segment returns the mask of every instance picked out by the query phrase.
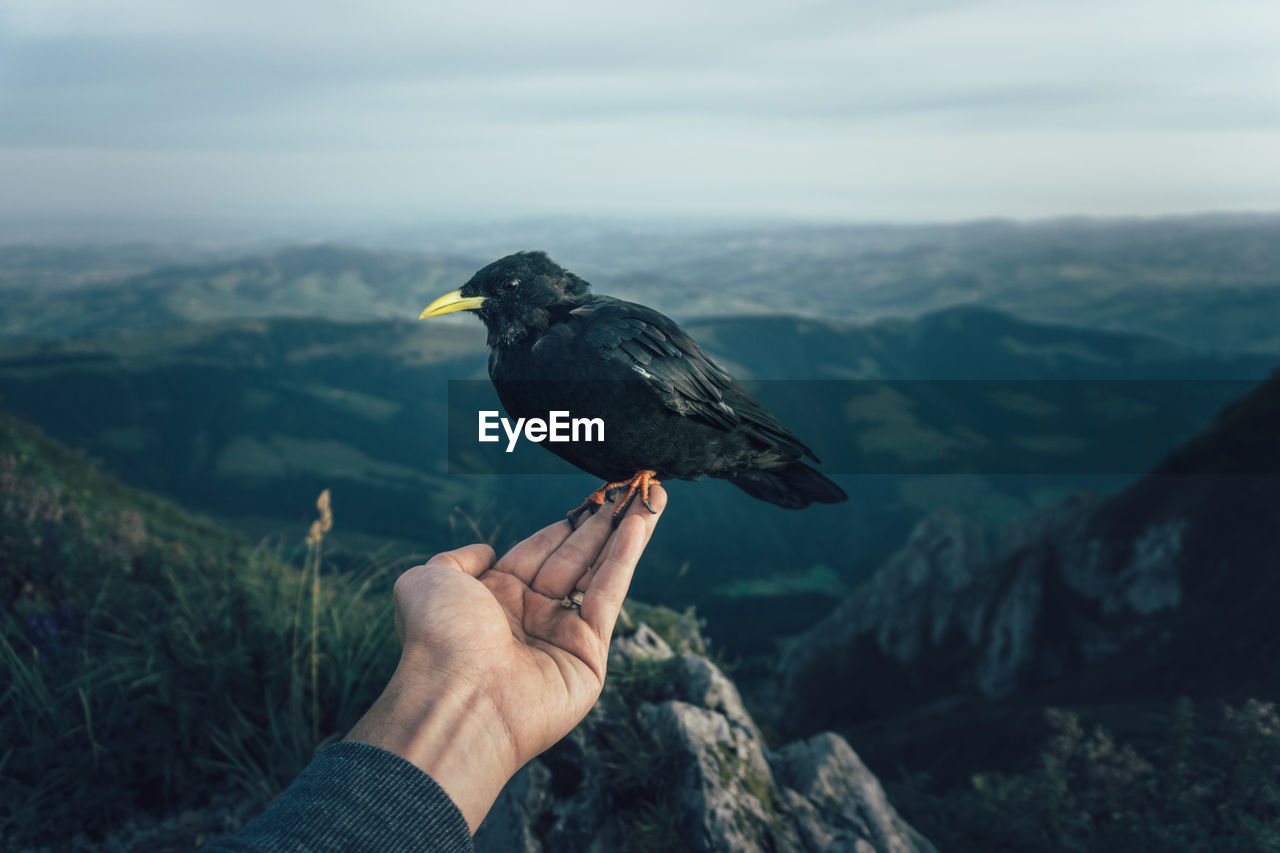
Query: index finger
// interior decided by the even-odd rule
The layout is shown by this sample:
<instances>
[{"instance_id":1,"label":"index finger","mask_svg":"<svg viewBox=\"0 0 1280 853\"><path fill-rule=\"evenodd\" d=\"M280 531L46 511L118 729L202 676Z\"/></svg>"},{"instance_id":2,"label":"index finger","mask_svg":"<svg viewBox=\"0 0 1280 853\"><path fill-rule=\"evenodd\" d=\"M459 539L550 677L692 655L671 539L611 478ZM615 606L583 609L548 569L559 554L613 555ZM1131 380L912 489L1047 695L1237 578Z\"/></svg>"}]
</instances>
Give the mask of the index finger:
<instances>
[{"instance_id":1,"label":"index finger","mask_svg":"<svg viewBox=\"0 0 1280 853\"><path fill-rule=\"evenodd\" d=\"M601 557L599 568L593 574L584 592L580 615L607 645L610 638L622 604L625 599L636 565L648 542L667 503L666 491L656 484L650 491L650 502L656 511L652 513L637 500L630 508L626 516L610 538Z\"/></svg>"}]
</instances>

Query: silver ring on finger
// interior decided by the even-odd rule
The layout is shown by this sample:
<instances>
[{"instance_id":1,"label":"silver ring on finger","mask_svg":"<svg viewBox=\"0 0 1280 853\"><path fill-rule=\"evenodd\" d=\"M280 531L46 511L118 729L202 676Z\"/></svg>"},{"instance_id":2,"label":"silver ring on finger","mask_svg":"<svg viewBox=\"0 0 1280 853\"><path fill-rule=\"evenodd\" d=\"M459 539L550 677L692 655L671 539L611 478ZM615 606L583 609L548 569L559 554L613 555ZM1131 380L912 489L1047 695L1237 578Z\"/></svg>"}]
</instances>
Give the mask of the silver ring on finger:
<instances>
[{"instance_id":1,"label":"silver ring on finger","mask_svg":"<svg viewBox=\"0 0 1280 853\"><path fill-rule=\"evenodd\" d=\"M581 591L575 590L569 595L567 595L561 599L560 604L562 608L580 610L585 597L585 593Z\"/></svg>"}]
</instances>

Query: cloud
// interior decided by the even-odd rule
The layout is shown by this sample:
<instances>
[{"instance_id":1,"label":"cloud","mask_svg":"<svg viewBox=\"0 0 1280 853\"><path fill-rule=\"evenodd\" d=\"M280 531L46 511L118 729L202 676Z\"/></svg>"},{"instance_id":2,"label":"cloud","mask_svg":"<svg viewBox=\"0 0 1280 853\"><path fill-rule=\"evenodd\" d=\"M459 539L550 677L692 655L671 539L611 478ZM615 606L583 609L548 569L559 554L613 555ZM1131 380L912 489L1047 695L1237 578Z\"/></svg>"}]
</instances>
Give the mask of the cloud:
<instances>
[{"instance_id":1,"label":"cloud","mask_svg":"<svg viewBox=\"0 0 1280 853\"><path fill-rule=\"evenodd\" d=\"M136 207L197 203L249 209L291 198L409 212L448 203L457 209L668 208L922 218L1028 212L1117 212L1280 204L1280 173L1263 150L1280 132L1280 12L1272 3L1100 2L839 3L667 2L619 5L562 0L550 3L284 3L17 0L0 16L0 174L18 175L25 190L0 202L9 213L57 202L104 210L113 197Z\"/></svg>"}]
</instances>

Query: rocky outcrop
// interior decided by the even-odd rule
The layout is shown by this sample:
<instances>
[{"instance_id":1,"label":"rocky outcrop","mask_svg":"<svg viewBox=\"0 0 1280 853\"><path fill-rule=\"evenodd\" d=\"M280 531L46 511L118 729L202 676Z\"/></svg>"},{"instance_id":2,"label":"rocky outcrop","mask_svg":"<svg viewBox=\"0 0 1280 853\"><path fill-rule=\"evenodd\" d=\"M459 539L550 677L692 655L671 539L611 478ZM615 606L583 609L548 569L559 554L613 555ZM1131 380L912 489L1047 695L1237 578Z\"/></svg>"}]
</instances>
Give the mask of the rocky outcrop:
<instances>
[{"instance_id":1,"label":"rocky outcrop","mask_svg":"<svg viewBox=\"0 0 1280 853\"><path fill-rule=\"evenodd\" d=\"M985 698L1002 697L1029 681L1058 677L1071 664L1097 659L1122 648L1143 630L1143 617L1176 607L1182 594L1176 565L1185 525L1174 522L1155 524L1123 546L1087 534L1091 508L1076 500L994 537L952 512L939 512L921 521L903 548L831 614L793 644L782 662L783 696L822 703L815 690L825 693L827 711L837 710L840 697L829 695L826 685L862 673L893 677L892 669L929 673L928 682L909 692L914 702L972 693Z\"/></svg>"},{"instance_id":2,"label":"rocky outcrop","mask_svg":"<svg viewBox=\"0 0 1280 853\"><path fill-rule=\"evenodd\" d=\"M678 653L646 623L638 623L632 634L614 640L606 693L587 719L562 742L524 768L506 788L475 837L479 851L726 851L847 851L861 853L924 853L935 848L899 817L878 782L843 738L828 732L770 751L734 685L713 663L697 653ZM688 625L667 635L688 646Z\"/></svg>"},{"instance_id":3,"label":"rocky outcrop","mask_svg":"<svg viewBox=\"0 0 1280 853\"><path fill-rule=\"evenodd\" d=\"M826 618L793 642L779 666L780 728L792 734L853 724L889 713L967 698L996 699L1128 651L1145 656L1121 679L1164 677L1166 687L1186 691L1192 677L1221 680L1222 670L1238 661L1247 678L1260 669L1254 657L1274 636L1269 615L1280 603L1275 585L1257 583L1259 566L1275 565L1273 532L1280 520L1280 378L1279 374L1223 413L1216 423L1132 487L1107 501L1073 501L991 536L953 512L939 512L921 521L902 549Z\"/></svg>"}]
</instances>

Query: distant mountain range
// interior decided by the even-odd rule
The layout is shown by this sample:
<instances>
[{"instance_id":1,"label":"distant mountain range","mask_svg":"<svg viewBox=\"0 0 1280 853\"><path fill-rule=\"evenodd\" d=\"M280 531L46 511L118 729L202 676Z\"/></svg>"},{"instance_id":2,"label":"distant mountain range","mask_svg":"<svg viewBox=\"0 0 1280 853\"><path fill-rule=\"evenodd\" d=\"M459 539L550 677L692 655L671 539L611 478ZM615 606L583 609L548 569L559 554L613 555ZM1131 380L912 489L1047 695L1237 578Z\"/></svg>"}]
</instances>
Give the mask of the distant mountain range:
<instances>
[{"instance_id":1,"label":"distant mountain range","mask_svg":"<svg viewBox=\"0 0 1280 853\"><path fill-rule=\"evenodd\" d=\"M389 252L373 252L347 247L325 245L277 250L252 256L180 266L167 266L138 275L80 287L0 288L0 306L3 310L0 335L16 337L72 337L109 331L136 331L191 323L233 319L297 317L323 317L333 319L414 318L425 304L441 292L455 288L475 271L477 265L468 259Z\"/></svg>"},{"instance_id":2,"label":"distant mountain range","mask_svg":"<svg viewBox=\"0 0 1280 853\"><path fill-rule=\"evenodd\" d=\"M230 258L228 250L128 246L68 250L15 246L0 248L0 336L71 336L97 331L147 328L185 322L248 317L304 316L336 319L413 318L429 298L463 283L476 269L503 253L524 248L544 248L606 293L647 303L682 320L708 316L787 313L826 319L865 320L889 316L912 317L954 305L977 305L1008 311L1024 318L1151 335L1200 348L1280 352L1280 334L1272 320L1280 311L1280 216L1242 215L1146 220L1069 220L1028 223L993 221L943 226L783 226L729 229L514 227L472 240L433 231L383 242L398 247L373 249L329 244L289 247Z\"/></svg>"},{"instance_id":3,"label":"distant mountain range","mask_svg":"<svg viewBox=\"0 0 1280 853\"><path fill-rule=\"evenodd\" d=\"M304 528L316 492L333 489L338 539L355 552L393 540L399 550L436 550L484 535L506 544L578 502L594 483L563 464L552 477L461 477L448 474L445 451L447 380L485 377L483 329L477 323L353 322L279 318L177 326L71 340L12 342L0 347L0 406L98 458L122 479L233 523L252 534ZM993 446L1035 436L1039 414L1063 383L1026 383L1030 379L1151 379L1132 388L1157 398L1114 399L1100 409L1103 427L1067 449L1068 458L1088 458L1142 425L1127 471L1136 475L1189 435L1273 365L1265 356L1203 354L1145 338L1026 323L988 310L955 309L911 321L895 320L860 326L786 317L707 319L689 324L690 331L744 378L830 381L848 379L1011 379L1025 382L1019 395L956 393L962 382L920 383L870 401L874 409L832 397L794 396L795 381L770 383L771 404L823 453L859 446L847 472L868 460L908 460L920 445L952 447L956 436L982 436ZM898 546L922 512L953 505L986 524L1005 523L1081 488L1112 489L1128 478L1087 476L1087 466L1074 476L1008 477L911 475L840 478L853 497L849 504L790 513L748 499L723 483L671 484L673 507L637 578L637 595L653 600L698 605L715 640L741 650L768 651L772 637L801 631ZM1048 471L1062 471L1062 448L1040 447ZM837 385L836 393L858 396L862 384ZM1184 386L1169 379L1211 380Z\"/></svg>"}]
</instances>

